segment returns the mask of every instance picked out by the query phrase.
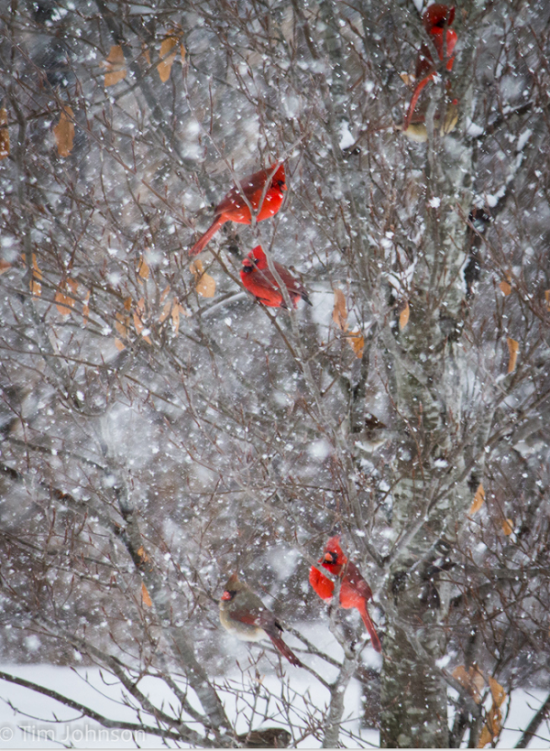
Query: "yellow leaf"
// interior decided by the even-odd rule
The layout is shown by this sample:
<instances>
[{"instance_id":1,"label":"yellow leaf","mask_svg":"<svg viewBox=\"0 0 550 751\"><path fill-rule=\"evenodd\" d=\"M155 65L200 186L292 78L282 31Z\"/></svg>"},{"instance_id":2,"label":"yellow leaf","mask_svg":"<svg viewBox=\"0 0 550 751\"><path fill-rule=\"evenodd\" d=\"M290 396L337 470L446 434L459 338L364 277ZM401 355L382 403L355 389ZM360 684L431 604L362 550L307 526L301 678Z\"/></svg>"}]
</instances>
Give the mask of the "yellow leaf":
<instances>
[{"instance_id":1,"label":"yellow leaf","mask_svg":"<svg viewBox=\"0 0 550 751\"><path fill-rule=\"evenodd\" d=\"M148 265L143 256L141 256L138 264L137 273L140 278L146 280L150 277L150 269Z\"/></svg>"},{"instance_id":2,"label":"yellow leaf","mask_svg":"<svg viewBox=\"0 0 550 751\"><path fill-rule=\"evenodd\" d=\"M507 340L509 351L509 360L507 373L509 374L515 371L517 362L517 358L519 350L519 343L515 340L509 337L508 336Z\"/></svg>"},{"instance_id":3,"label":"yellow leaf","mask_svg":"<svg viewBox=\"0 0 550 751\"><path fill-rule=\"evenodd\" d=\"M399 327L402 331L407 325L409 321L410 314L410 310L408 301L405 306L401 312L399 318Z\"/></svg>"},{"instance_id":4,"label":"yellow leaf","mask_svg":"<svg viewBox=\"0 0 550 751\"><path fill-rule=\"evenodd\" d=\"M348 334L347 335L348 340L357 358L361 359L363 355L364 347L364 338L359 331L355 331Z\"/></svg>"},{"instance_id":5,"label":"yellow leaf","mask_svg":"<svg viewBox=\"0 0 550 751\"><path fill-rule=\"evenodd\" d=\"M11 264L4 260L5 259L0 259L0 275L1 275L6 272L10 267L11 269Z\"/></svg>"},{"instance_id":6,"label":"yellow leaf","mask_svg":"<svg viewBox=\"0 0 550 751\"><path fill-rule=\"evenodd\" d=\"M123 50L120 45L115 45L111 47L108 57L103 64L106 69L104 80L104 86L107 87L114 85L125 78L127 74Z\"/></svg>"},{"instance_id":7,"label":"yellow leaf","mask_svg":"<svg viewBox=\"0 0 550 751\"><path fill-rule=\"evenodd\" d=\"M484 489L482 484L480 483L476 491L473 502L468 513L470 516L474 514L481 509L485 500L485 494Z\"/></svg>"},{"instance_id":8,"label":"yellow leaf","mask_svg":"<svg viewBox=\"0 0 550 751\"><path fill-rule=\"evenodd\" d=\"M500 708L505 700L507 695L502 686L493 678L489 676L488 681L492 693L493 701L497 708Z\"/></svg>"},{"instance_id":9,"label":"yellow leaf","mask_svg":"<svg viewBox=\"0 0 550 751\"><path fill-rule=\"evenodd\" d=\"M4 108L0 108L0 160L5 158L9 155L10 151L10 145L9 132L7 126L8 119L7 116L7 110Z\"/></svg>"},{"instance_id":10,"label":"yellow leaf","mask_svg":"<svg viewBox=\"0 0 550 751\"><path fill-rule=\"evenodd\" d=\"M453 676L468 692L472 697L476 703L480 703L482 699L481 692L485 684L485 682L482 674L477 667L471 666L467 671L464 665L459 665L453 672Z\"/></svg>"},{"instance_id":11,"label":"yellow leaf","mask_svg":"<svg viewBox=\"0 0 550 751\"><path fill-rule=\"evenodd\" d=\"M345 295L341 289L334 287L334 304L332 317L334 322L342 331L346 331L348 327L347 322L347 309Z\"/></svg>"},{"instance_id":12,"label":"yellow leaf","mask_svg":"<svg viewBox=\"0 0 550 751\"><path fill-rule=\"evenodd\" d=\"M198 294L206 298L210 298L215 295L216 283L214 279L208 274L204 272L202 262L202 261L198 259L190 265L190 269L195 278L195 287Z\"/></svg>"},{"instance_id":13,"label":"yellow leaf","mask_svg":"<svg viewBox=\"0 0 550 751\"><path fill-rule=\"evenodd\" d=\"M176 57L176 51L171 52L178 45L179 37L170 35L165 38L161 44L160 53L161 62L156 66L161 80L164 84L169 79L172 66Z\"/></svg>"},{"instance_id":14,"label":"yellow leaf","mask_svg":"<svg viewBox=\"0 0 550 751\"><path fill-rule=\"evenodd\" d=\"M89 309L90 291L87 292L87 293L84 301L82 315L83 315L83 322L86 327L88 321L89 315Z\"/></svg>"},{"instance_id":15,"label":"yellow leaf","mask_svg":"<svg viewBox=\"0 0 550 751\"><path fill-rule=\"evenodd\" d=\"M57 143L58 153L61 157L68 157L73 148L74 136L75 132L74 123L74 114L71 107L65 105L61 111L60 118L53 130L55 138Z\"/></svg>"},{"instance_id":16,"label":"yellow leaf","mask_svg":"<svg viewBox=\"0 0 550 751\"><path fill-rule=\"evenodd\" d=\"M508 518L509 519L504 519L502 522L502 529L505 535L508 536L512 534L513 532L513 522L512 520Z\"/></svg>"},{"instance_id":17,"label":"yellow leaf","mask_svg":"<svg viewBox=\"0 0 550 751\"><path fill-rule=\"evenodd\" d=\"M147 589L144 583L142 581L141 589L142 597L142 601L144 606L150 608L153 604Z\"/></svg>"}]
</instances>

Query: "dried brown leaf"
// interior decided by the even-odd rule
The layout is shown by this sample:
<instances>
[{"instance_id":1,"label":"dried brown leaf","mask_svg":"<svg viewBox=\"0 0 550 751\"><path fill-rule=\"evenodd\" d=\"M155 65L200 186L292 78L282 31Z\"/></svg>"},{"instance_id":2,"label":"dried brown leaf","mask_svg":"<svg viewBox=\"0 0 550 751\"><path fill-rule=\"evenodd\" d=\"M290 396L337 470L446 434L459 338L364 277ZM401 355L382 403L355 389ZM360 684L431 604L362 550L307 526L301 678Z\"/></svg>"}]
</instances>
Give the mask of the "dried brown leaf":
<instances>
[{"instance_id":1,"label":"dried brown leaf","mask_svg":"<svg viewBox=\"0 0 550 751\"><path fill-rule=\"evenodd\" d=\"M142 563L149 562L150 558L145 549L143 545L138 548L137 553Z\"/></svg>"},{"instance_id":2,"label":"dried brown leaf","mask_svg":"<svg viewBox=\"0 0 550 751\"><path fill-rule=\"evenodd\" d=\"M172 323L173 323L174 335L177 336L179 331L180 319L180 307L178 304L174 304L171 311Z\"/></svg>"},{"instance_id":3,"label":"dried brown leaf","mask_svg":"<svg viewBox=\"0 0 550 751\"><path fill-rule=\"evenodd\" d=\"M171 300L167 300L164 304L164 306L160 316L159 317L159 323L162 324L167 318L170 314L171 309L172 305L173 304Z\"/></svg>"},{"instance_id":4,"label":"dried brown leaf","mask_svg":"<svg viewBox=\"0 0 550 751\"><path fill-rule=\"evenodd\" d=\"M468 513L470 516L476 513L481 509L485 500L485 492L482 484L480 483L476 491L473 502Z\"/></svg>"},{"instance_id":5,"label":"dried brown leaf","mask_svg":"<svg viewBox=\"0 0 550 751\"><path fill-rule=\"evenodd\" d=\"M153 604L147 589L144 583L142 582L141 586L142 602L144 606L150 608Z\"/></svg>"},{"instance_id":6,"label":"dried brown leaf","mask_svg":"<svg viewBox=\"0 0 550 751\"><path fill-rule=\"evenodd\" d=\"M507 536L511 535L512 534L514 529L513 525L513 521L511 519L507 518L502 520L502 527L503 533Z\"/></svg>"},{"instance_id":7,"label":"dried brown leaf","mask_svg":"<svg viewBox=\"0 0 550 751\"><path fill-rule=\"evenodd\" d=\"M494 703L487 716L486 722L483 728L478 741L477 747L482 748L489 743L491 743L499 737L502 726L502 715L499 708Z\"/></svg>"},{"instance_id":8,"label":"dried brown leaf","mask_svg":"<svg viewBox=\"0 0 550 751\"><path fill-rule=\"evenodd\" d=\"M83 322L86 327L88 321L89 315L89 311L90 291L88 291L84 300L83 307L82 316L83 314Z\"/></svg>"},{"instance_id":9,"label":"dried brown leaf","mask_svg":"<svg viewBox=\"0 0 550 751\"><path fill-rule=\"evenodd\" d=\"M103 64L106 69L104 80L104 86L107 87L114 85L125 78L127 74L123 49L120 45L115 45L111 47L108 57Z\"/></svg>"},{"instance_id":10,"label":"dried brown leaf","mask_svg":"<svg viewBox=\"0 0 550 751\"><path fill-rule=\"evenodd\" d=\"M481 693L485 684L485 681L482 674L477 667L472 666L467 670L464 665L459 665L453 672L453 676L469 693L477 704L481 703L482 697Z\"/></svg>"},{"instance_id":11,"label":"dried brown leaf","mask_svg":"<svg viewBox=\"0 0 550 751\"><path fill-rule=\"evenodd\" d=\"M401 312L399 318L399 327L401 331L406 327L409 321L410 314L410 310L408 301L405 306Z\"/></svg>"},{"instance_id":12,"label":"dried brown leaf","mask_svg":"<svg viewBox=\"0 0 550 751\"><path fill-rule=\"evenodd\" d=\"M177 47L179 40L179 36L167 35L161 44L160 53L161 62L156 66L161 80L164 84L169 79L172 66L176 58L177 51L170 52Z\"/></svg>"},{"instance_id":13,"label":"dried brown leaf","mask_svg":"<svg viewBox=\"0 0 550 751\"><path fill-rule=\"evenodd\" d=\"M210 298L215 295L216 283L214 279L203 270L203 265L201 260L197 259L190 265L190 269L195 278L195 287L198 294L206 298Z\"/></svg>"},{"instance_id":14,"label":"dried brown leaf","mask_svg":"<svg viewBox=\"0 0 550 751\"><path fill-rule=\"evenodd\" d=\"M11 264L4 260L5 259L0 259L0 275L1 275L11 268Z\"/></svg>"},{"instance_id":15,"label":"dried brown leaf","mask_svg":"<svg viewBox=\"0 0 550 751\"><path fill-rule=\"evenodd\" d=\"M160 304L162 304L166 299L170 291L170 285L167 285L161 294L160 299Z\"/></svg>"},{"instance_id":16,"label":"dried brown leaf","mask_svg":"<svg viewBox=\"0 0 550 751\"><path fill-rule=\"evenodd\" d=\"M150 269L148 265L143 256L141 256L138 264L137 273L140 278L144 280L148 279L150 275Z\"/></svg>"},{"instance_id":17,"label":"dried brown leaf","mask_svg":"<svg viewBox=\"0 0 550 751\"><path fill-rule=\"evenodd\" d=\"M350 332L347 335L348 340L357 358L361 359L363 355L364 349L364 338L359 330L358 331Z\"/></svg>"},{"instance_id":18,"label":"dried brown leaf","mask_svg":"<svg viewBox=\"0 0 550 751\"><path fill-rule=\"evenodd\" d=\"M61 112L60 118L53 130L57 145L59 156L66 158L70 154L73 148L75 130L74 123L74 114L72 108L65 104Z\"/></svg>"},{"instance_id":19,"label":"dried brown leaf","mask_svg":"<svg viewBox=\"0 0 550 751\"><path fill-rule=\"evenodd\" d=\"M70 279L60 281L55 296L56 308L61 315L69 315L76 302L75 295L79 284L74 280Z\"/></svg>"},{"instance_id":20,"label":"dried brown leaf","mask_svg":"<svg viewBox=\"0 0 550 751\"><path fill-rule=\"evenodd\" d=\"M7 114L6 108L0 108L0 160L5 158L9 156L10 150L10 145L9 132L7 126L8 119Z\"/></svg>"},{"instance_id":21,"label":"dried brown leaf","mask_svg":"<svg viewBox=\"0 0 550 751\"><path fill-rule=\"evenodd\" d=\"M546 290L545 293L545 299L547 308L547 312L548 310L550 313L550 290Z\"/></svg>"},{"instance_id":22,"label":"dried brown leaf","mask_svg":"<svg viewBox=\"0 0 550 751\"><path fill-rule=\"evenodd\" d=\"M334 322L342 331L346 331L348 327L347 320L348 315L345 296L342 290L336 287L333 289L334 293L334 304L332 317Z\"/></svg>"},{"instance_id":23,"label":"dried brown leaf","mask_svg":"<svg viewBox=\"0 0 550 751\"><path fill-rule=\"evenodd\" d=\"M146 334L144 335L143 333L146 327L143 321L145 312L145 300L142 296L136 305L136 308L133 313L133 320L135 329L138 335L142 336L147 343L152 344L150 337Z\"/></svg>"},{"instance_id":24,"label":"dried brown leaf","mask_svg":"<svg viewBox=\"0 0 550 751\"><path fill-rule=\"evenodd\" d=\"M121 340L117 338L115 338L114 344L119 351L121 351L125 349L125 346Z\"/></svg>"},{"instance_id":25,"label":"dried brown leaf","mask_svg":"<svg viewBox=\"0 0 550 751\"><path fill-rule=\"evenodd\" d=\"M505 296L511 295L512 289L511 285L509 281L501 281L499 285L500 290L502 291Z\"/></svg>"},{"instance_id":26,"label":"dried brown leaf","mask_svg":"<svg viewBox=\"0 0 550 751\"><path fill-rule=\"evenodd\" d=\"M41 287L42 273L39 267L37 262L36 255L32 253L32 260L33 266L32 277L30 282L30 286L31 294L38 297L41 296Z\"/></svg>"},{"instance_id":27,"label":"dried brown leaf","mask_svg":"<svg viewBox=\"0 0 550 751\"><path fill-rule=\"evenodd\" d=\"M508 374L514 372L516 368L519 349L519 342L509 337L508 336L507 340L509 351Z\"/></svg>"},{"instance_id":28,"label":"dried brown leaf","mask_svg":"<svg viewBox=\"0 0 550 751\"><path fill-rule=\"evenodd\" d=\"M128 316L122 313L117 312L115 316L115 324L114 322L115 329L122 337L126 337L128 333L129 324L129 320Z\"/></svg>"},{"instance_id":29,"label":"dried brown leaf","mask_svg":"<svg viewBox=\"0 0 550 751\"><path fill-rule=\"evenodd\" d=\"M500 708L506 699L507 695L502 686L493 678L489 676L488 681L492 693L493 701L497 708Z\"/></svg>"}]
</instances>

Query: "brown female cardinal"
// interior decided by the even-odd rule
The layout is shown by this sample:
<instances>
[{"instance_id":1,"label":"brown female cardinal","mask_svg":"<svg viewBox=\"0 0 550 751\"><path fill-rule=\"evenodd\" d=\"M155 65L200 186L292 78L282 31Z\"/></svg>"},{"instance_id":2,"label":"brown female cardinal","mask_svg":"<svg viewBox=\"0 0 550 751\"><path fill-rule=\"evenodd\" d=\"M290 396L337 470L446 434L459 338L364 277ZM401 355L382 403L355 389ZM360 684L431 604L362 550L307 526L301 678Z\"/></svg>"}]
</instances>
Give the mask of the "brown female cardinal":
<instances>
[{"instance_id":1,"label":"brown female cardinal","mask_svg":"<svg viewBox=\"0 0 550 751\"><path fill-rule=\"evenodd\" d=\"M286 308L285 302L278 283L269 269L265 253L262 247L258 244L242 262L243 266L240 274L243 285L264 305L268 307L279 307ZM295 309L300 298L311 305L307 291L300 281L293 277L289 270L281 264L274 262L274 267L286 288Z\"/></svg>"},{"instance_id":2,"label":"brown female cardinal","mask_svg":"<svg viewBox=\"0 0 550 751\"><path fill-rule=\"evenodd\" d=\"M239 580L237 574L233 574L226 583L225 589L220 600L220 621L223 627L231 634L244 641L258 641L269 638L278 651L293 665L303 667L301 662L284 642L281 637L283 629L272 612L266 608L259 597L253 593L246 583Z\"/></svg>"},{"instance_id":3,"label":"brown female cardinal","mask_svg":"<svg viewBox=\"0 0 550 751\"><path fill-rule=\"evenodd\" d=\"M360 614L371 639L373 648L378 652L382 651L381 643L367 610L367 601L372 598L372 591L355 564L347 559L340 546L340 536L335 536L329 539L325 547L323 556L318 562L332 574L341 579L339 597L340 606L346 609L356 608ZM309 575L310 584L322 599L328 600L332 598L335 584L332 580L322 574L316 567L312 565Z\"/></svg>"},{"instance_id":4,"label":"brown female cardinal","mask_svg":"<svg viewBox=\"0 0 550 751\"><path fill-rule=\"evenodd\" d=\"M189 251L190 257L199 254L222 225L228 221L244 224L251 224L251 207L255 214L256 221L261 221L275 215L281 207L286 189L287 190L284 164L274 164L268 169L259 171L246 177L228 192L216 208L212 225L192 247Z\"/></svg>"}]
</instances>

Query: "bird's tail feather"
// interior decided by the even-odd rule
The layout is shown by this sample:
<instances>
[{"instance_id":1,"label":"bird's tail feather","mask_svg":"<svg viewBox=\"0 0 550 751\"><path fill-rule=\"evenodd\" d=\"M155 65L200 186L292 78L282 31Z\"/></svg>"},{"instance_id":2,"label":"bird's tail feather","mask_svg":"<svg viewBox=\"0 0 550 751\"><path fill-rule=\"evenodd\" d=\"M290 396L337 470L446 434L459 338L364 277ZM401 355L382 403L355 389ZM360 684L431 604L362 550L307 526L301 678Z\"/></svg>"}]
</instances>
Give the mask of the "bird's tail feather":
<instances>
[{"instance_id":1,"label":"bird's tail feather","mask_svg":"<svg viewBox=\"0 0 550 751\"><path fill-rule=\"evenodd\" d=\"M301 662L286 644L280 637L275 637L269 634L268 634L273 644L280 653L293 665L299 667L303 667L303 664Z\"/></svg>"},{"instance_id":2,"label":"bird's tail feather","mask_svg":"<svg viewBox=\"0 0 550 751\"><path fill-rule=\"evenodd\" d=\"M370 636L373 648L380 653L382 652L382 648L381 643L373 624L371 620L365 605L365 607L358 608L366 628Z\"/></svg>"},{"instance_id":3,"label":"bird's tail feather","mask_svg":"<svg viewBox=\"0 0 550 751\"><path fill-rule=\"evenodd\" d=\"M190 249L188 253L191 256L195 256L202 252L202 251L214 235L226 221L222 215L216 218L210 227L194 245Z\"/></svg>"}]
</instances>

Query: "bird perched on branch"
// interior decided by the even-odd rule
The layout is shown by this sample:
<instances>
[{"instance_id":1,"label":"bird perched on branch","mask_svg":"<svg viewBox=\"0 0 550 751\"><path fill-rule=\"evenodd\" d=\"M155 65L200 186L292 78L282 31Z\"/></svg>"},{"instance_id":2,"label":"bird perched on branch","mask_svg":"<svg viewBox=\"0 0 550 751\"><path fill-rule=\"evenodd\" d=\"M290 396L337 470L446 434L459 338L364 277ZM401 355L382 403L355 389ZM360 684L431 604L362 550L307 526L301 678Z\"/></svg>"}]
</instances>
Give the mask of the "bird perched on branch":
<instances>
[{"instance_id":1,"label":"bird perched on branch","mask_svg":"<svg viewBox=\"0 0 550 751\"><path fill-rule=\"evenodd\" d=\"M239 580L237 574L233 574L227 582L220 601L220 621L223 627L231 634L244 641L258 641L268 638L279 652L293 665L303 667L301 662L281 638L283 629L272 612L266 607L258 596L254 594L247 584Z\"/></svg>"},{"instance_id":2,"label":"bird perched on branch","mask_svg":"<svg viewBox=\"0 0 550 751\"><path fill-rule=\"evenodd\" d=\"M445 61L445 69L451 72L454 62L453 51L457 41L457 34L449 28L453 22L456 8L437 3L429 6L423 15L423 24L437 52L440 61ZM417 56L415 76L416 85L401 130L414 140L427 140L419 136L418 131L422 131L422 137L427 131L424 123L425 113L417 106L419 98L426 85L434 79L437 74L437 67L433 59L431 51L431 45L423 44ZM441 133L448 133L454 128L458 119L458 112L457 108L458 100L454 99L445 114L439 127ZM450 89L448 81L446 90Z\"/></svg>"},{"instance_id":3,"label":"bird perched on branch","mask_svg":"<svg viewBox=\"0 0 550 751\"><path fill-rule=\"evenodd\" d=\"M266 255L262 247L258 244L242 262L243 266L240 275L244 286L249 291L265 306L287 308L278 282L268 267ZM289 270L281 264L274 262L274 266L287 290L295 309L300 298L311 305L307 291L300 281L293 277Z\"/></svg>"},{"instance_id":4,"label":"bird perched on branch","mask_svg":"<svg viewBox=\"0 0 550 751\"><path fill-rule=\"evenodd\" d=\"M339 597L340 606L346 609L356 608L359 612L371 639L373 648L378 652L382 651L381 644L367 609L367 603L372 597L372 591L355 564L349 561L340 547L340 536L335 536L329 539L325 547L323 556L318 561L324 568L340 580ZM323 600L329 600L333 597L335 582L322 574L317 567L311 566L309 574L309 580L312 587Z\"/></svg>"},{"instance_id":5,"label":"bird perched on branch","mask_svg":"<svg viewBox=\"0 0 550 751\"><path fill-rule=\"evenodd\" d=\"M223 224L229 221L244 224L251 224L253 211L256 221L260 221L273 217L281 207L286 189L287 190L284 164L275 163L268 169L261 170L251 175L246 177L230 190L215 209L214 220L211 226L189 250L189 255L193 256L199 254Z\"/></svg>"}]
</instances>

